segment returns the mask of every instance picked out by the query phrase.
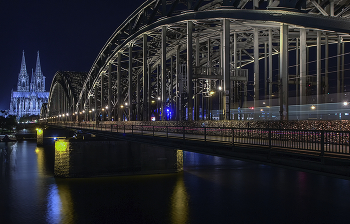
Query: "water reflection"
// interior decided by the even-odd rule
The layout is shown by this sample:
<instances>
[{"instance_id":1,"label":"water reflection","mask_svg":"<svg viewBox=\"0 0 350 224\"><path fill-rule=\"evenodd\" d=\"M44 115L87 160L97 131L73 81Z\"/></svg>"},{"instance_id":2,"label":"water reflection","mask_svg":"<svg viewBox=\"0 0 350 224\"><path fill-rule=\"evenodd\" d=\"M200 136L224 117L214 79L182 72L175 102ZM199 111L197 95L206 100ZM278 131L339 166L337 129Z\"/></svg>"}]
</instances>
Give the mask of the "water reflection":
<instances>
[{"instance_id":1,"label":"water reflection","mask_svg":"<svg viewBox=\"0 0 350 224\"><path fill-rule=\"evenodd\" d=\"M184 181L183 173L179 174L175 185L173 193L171 197L171 222L174 223L188 223L189 209L188 192L187 194L186 187Z\"/></svg>"},{"instance_id":2,"label":"water reflection","mask_svg":"<svg viewBox=\"0 0 350 224\"><path fill-rule=\"evenodd\" d=\"M54 223L52 224L60 223L61 219L62 202L61 201L59 194L58 188L56 184L53 184L49 186L47 197L48 200L47 205L47 210L46 219L48 222L49 223Z\"/></svg>"},{"instance_id":3,"label":"water reflection","mask_svg":"<svg viewBox=\"0 0 350 224\"><path fill-rule=\"evenodd\" d=\"M350 206L350 181L281 168L250 163L194 153L184 152L184 171L176 174L160 174L137 176L129 176L90 178L78 178L66 179L53 177L53 162L52 151L46 148L36 147L36 143L24 142L18 142L17 145L7 145L0 143L1 174L0 179L0 223L184 223L258 223L262 222L273 223L343 223L340 221L350 219L350 215L347 211Z\"/></svg>"}]
</instances>

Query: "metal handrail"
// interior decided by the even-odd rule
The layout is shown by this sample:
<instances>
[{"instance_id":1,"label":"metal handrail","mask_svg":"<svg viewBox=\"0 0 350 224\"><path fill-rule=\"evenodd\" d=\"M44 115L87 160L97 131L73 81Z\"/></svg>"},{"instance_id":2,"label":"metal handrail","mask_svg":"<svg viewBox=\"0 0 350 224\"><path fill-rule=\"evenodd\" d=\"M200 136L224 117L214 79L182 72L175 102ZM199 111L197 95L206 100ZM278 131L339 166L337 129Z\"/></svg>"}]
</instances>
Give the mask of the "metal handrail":
<instances>
[{"instance_id":1,"label":"metal handrail","mask_svg":"<svg viewBox=\"0 0 350 224\"><path fill-rule=\"evenodd\" d=\"M345 155L350 155L349 147L350 139L350 131L319 130L305 130L285 129L263 128L244 128L222 127L205 127L169 126L141 125L123 125L114 124L109 126L105 125L100 125L96 126L96 130L115 132L119 133L121 126L124 134L139 135L148 135L153 137L177 138L185 141L190 140L197 140L207 142L218 142L232 145L233 147L239 145L257 145L266 147L269 149L273 148L302 150L316 152L322 156L326 153L332 153ZM73 124L67 124L77 128L95 129L95 125L83 124L75 125Z\"/></svg>"}]
</instances>

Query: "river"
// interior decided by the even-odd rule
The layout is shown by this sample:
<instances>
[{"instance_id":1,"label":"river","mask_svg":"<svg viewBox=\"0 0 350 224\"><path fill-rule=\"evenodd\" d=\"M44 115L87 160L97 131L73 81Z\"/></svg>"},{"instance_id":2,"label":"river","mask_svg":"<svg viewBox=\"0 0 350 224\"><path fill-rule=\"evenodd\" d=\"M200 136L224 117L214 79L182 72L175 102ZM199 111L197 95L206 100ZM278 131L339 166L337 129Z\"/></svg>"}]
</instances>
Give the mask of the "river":
<instances>
[{"instance_id":1,"label":"river","mask_svg":"<svg viewBox=\"0 0 350 224\"><path fill-rule=\"evenodd\" d=\"M185 223L348 223L350 219L350 181L332 177L289 169L194 153L184 151L184 171L179 173L146 175L64 179L53 177L53 161L49 159L45 148L37 147L35 142L23 141L15 143L0 143L0 223Z\"/></svg>"}]
</instances>

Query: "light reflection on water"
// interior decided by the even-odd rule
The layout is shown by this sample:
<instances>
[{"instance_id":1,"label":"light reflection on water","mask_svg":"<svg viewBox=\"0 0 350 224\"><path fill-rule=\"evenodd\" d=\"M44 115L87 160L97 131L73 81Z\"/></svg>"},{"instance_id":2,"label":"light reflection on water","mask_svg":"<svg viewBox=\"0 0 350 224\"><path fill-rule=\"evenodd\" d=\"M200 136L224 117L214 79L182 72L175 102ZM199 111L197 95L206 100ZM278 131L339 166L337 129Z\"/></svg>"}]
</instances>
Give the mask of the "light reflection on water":
<instances>
[{"instance_id":1,"label":"light reflection on water","mask_svg":"<svg viewBox=\"0 0 350 224\"><path fill-rule=\"evenodd\" d=\"M61 201L57 185L55 184L53 184L49 186L47 198L48 199L47 206L47 215L46 219L48 222L49 223L54 223L52 224L60 223L61 219L62 202Z\"/></svg>"},{"instance_id":2,"label":"light reflection on water","mask_svg":"<svg viewBox=\"0 0 350 224\"><path fill-rule=\"evenodd\" d=\"M189 204L188 206L189 200L188 195L186 189L185 183L184 182L183 175L180 174L176 182L173 193L171 197L171 209L172 207L171 216L171 223L188 223L189 209Z\"/></svg>"},{"instance_id":3,"label":"light reflection on water","mask_svg":"<svg viewBox=\"0 0 350 224\"><path fill-rule=\"evenodd\" d=\"M178 223L256 223L264 221L270 223L282 223L286 221L293 223L339 223L350 218L348 211L350 207L350 181L297 171L217 157L186 152L184 154L184 171L174 174L158 174L154 175L64 179L53 177L53 154L47 149L42 148L31 142L19 142L15 144L6 144L0 143L0 223L116 223Z\"/></svg>"}]
</instances>

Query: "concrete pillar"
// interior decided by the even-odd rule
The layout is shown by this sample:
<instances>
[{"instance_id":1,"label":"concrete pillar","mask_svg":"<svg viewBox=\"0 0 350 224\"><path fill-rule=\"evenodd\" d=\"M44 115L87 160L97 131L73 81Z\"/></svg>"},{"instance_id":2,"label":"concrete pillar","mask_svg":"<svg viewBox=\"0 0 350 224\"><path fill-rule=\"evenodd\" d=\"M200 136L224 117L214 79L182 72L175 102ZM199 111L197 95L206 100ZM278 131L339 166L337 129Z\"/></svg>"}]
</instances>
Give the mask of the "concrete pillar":
<instances>
[{"instance_id":1,"label":"concrete pillar","mask_svg":"<svg viewBox=\"0 0 350 224\"><path fill-rule=\"evenodd\" d=\"M288 25L284 24L281 24L280 29L280 72L279 76L280 80L280 120L288 120L288 67Z\"/></svg>"},{"instance_id":2,"label":"concrete pillar","mask_svg":"<svg viewBox=\"0 0 350 224\"><path fill-rule=\"evenodd\" d=\"M193 120L193 81L192 83L193 75L192 77L193 71L192 52L193 52L192 45L192 41L193 25L192 21L187 21L187 86L188 114L188 119L189 121Z\"/></svg>"}]
</instances>

